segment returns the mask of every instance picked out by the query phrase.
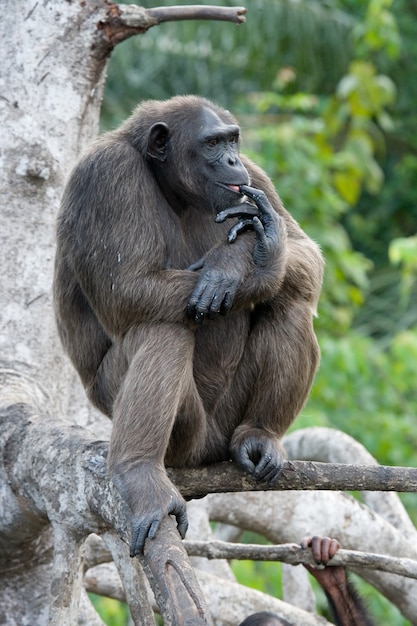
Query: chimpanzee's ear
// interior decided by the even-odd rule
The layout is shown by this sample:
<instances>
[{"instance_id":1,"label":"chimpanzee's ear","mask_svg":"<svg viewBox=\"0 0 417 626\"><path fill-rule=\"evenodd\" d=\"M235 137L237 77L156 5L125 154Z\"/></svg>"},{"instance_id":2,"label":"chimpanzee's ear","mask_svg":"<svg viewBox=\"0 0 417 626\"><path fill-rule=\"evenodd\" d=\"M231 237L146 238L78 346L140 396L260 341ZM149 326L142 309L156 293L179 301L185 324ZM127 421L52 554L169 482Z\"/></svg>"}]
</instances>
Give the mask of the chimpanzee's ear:
<instances>
[{"instance_id":1,"label":"chimpanzee's ear","mask_svg":"<svg viewBox=\"0 0 417 626\"><path fill-rule=\"evenodd\" d=\"M154 124L153 124L149 131L147 147L147 156L157 159L161 161L165 161L167 156L167 148L169 137L169 127L163 122L159 122Z\"/></svg>"}]
</instances>

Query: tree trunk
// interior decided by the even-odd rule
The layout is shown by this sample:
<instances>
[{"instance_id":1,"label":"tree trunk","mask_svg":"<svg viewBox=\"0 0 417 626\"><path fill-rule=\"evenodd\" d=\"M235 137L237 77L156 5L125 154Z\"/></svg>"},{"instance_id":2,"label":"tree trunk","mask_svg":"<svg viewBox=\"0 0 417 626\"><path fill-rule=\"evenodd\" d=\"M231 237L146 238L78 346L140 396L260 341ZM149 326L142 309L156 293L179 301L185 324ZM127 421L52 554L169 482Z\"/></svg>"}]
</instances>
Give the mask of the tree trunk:
<instances>
[{"instance_id":1,"label":"tree trunk","mask_svg":"<svg viewBox=\"0 0 417 626\"><path fill-rule=\"evenodd\" d=\"M2 440L5 462L1 464L1 523L0 563L2 572L1 597L2 614L8 625L30 623L47 624L51 593L57 596L60 586L50 590L54 543L53 530L47 519L30 507L31 475L24 476L27 498L15 497L15 486L10 479L8 458L12 463L19 450L21 427L37 411L54 415L78 416L86 424L91 421L91 414L72 368L63 353L56 333L51 298L56 214L66 174L78 154L96 135L104 81L105 60L93 56L92 44L97 18L97 3L41 2L7 1L2 4L0 103L2 135L0 185L2 203L0 230L1 275L0 280L0 404L4 408L10 405L8 411L2 411ZM62 552L61 559L69 559L68 575L77 578L81 556L78 546L68 537L66 554ZM72 617L73 602L67 598L65 602ZM51 610L51 622L59 623L58 615Z\"/></svg>"},{"instance_id":2,"label":"tree trunk","mask_svg":"<svg viewBox=\"0 0 417 626\"><path fill-rule=\"evenodd\" d=\"M1 365L7 380L7 370L13 371L13 391L19 400L19 377L23 378L22 386L36 389L36 395L43 396L42 407L66 415L78 415L80 406L74 406L74 398L79 397L86 412L83 394L73 393L73 382L76 377L59 344L52 310L51 289L55 243L55 219L66 175L79 153L96 136L104 82L105 61L96 57L92 46L97 19L97 3L39 2L14 2L7 0L2 6L1 34L2 50L0 107L1 111L2 143L1 197L2 203L0 234L1 266Z\"/></svg>"},{"instance_id":3,"label":"tree trunk","mask_svg":"<svg viewBox=\"0 0 417 626\"><path fill-rule=\"evenodd\" d=\"M129 510L106 479L104 488L94 463L103 457L102 443L94 441L89 433L61 421L61 415L82 426L91 426L96 436L108 437L109 422L90 408L69 360L65 357L56 332L51 296L55 239L55 218L66 175L78 155L97 135L107 58L115 42L109 39L106 25L112 28L117 13L118 42L134 33L123 23L123 9L105 2L35 2L3 3L0 31L2 44L1 111L2 145L0 246L2 258L0 324L0 416L2 424L0 479L1 500L0 537L1 605L8 624L77 624L82 585L83 541L91 531L100 533L116 527L126 541ZM193 572L187 572L188 596L172 585L159 594L167 624L179 624L186 597L192 596L188 618L201 625L211 621L198 587ZM141 567L129 568L127 553L121 556L113 541L109 540L127 586L140 586ZM136 12L144 22L141 32L164 19L164 15L153 16L135 7L124 10L130 20ZM153 623L153 614L146 603L135 613L134 589L130 592L134 623ZM170 543L178 548L175 563L179 573L189 560L176 532ZM161 571L155 570L152 579L161 586ZM176 592L179 609L169 605ZM144 553L143 566L148 567L151 556Z\"/></svg>"}]
</instances>

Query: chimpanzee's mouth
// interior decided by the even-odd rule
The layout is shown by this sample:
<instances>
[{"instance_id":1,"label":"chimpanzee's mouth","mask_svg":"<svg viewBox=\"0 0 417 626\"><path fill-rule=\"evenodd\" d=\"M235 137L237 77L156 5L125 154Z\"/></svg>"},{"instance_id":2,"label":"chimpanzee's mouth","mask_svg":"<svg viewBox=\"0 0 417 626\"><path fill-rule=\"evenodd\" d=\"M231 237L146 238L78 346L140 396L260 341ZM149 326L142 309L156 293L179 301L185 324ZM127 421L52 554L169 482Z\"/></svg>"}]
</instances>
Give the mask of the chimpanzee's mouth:
<instances>
[{"instance_id":1,"label":"chimpanzee's mouth","mask_svg":"<svg viewBox=\"0 0 417 626\"><path fill-rule=\"evenodd\" d=\"M241 193L240 190L240 186L236 185L233 185L229 184L227 185L229 189L237 193Z\"/></svg>"},{"instance_id":2,"label":"chimpanzee's mouth","mask_svg":"<svg viewBox=\"0 0 417 626\"><path fill-rule=\"evenodd\" d=\"M240 189L240 185L238 184L220 183L219 184L223 187L224 187L233 192L238 194L242 194L241 190Z\"/></svg>"}]
</instances>

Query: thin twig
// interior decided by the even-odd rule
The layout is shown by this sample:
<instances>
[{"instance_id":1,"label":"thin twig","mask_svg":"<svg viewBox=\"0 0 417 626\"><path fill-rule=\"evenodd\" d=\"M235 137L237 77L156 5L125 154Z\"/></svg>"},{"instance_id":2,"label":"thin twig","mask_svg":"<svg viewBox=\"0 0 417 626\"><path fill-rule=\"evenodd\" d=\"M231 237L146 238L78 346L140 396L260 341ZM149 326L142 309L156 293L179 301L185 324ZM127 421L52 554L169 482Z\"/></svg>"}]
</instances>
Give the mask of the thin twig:
<instances>
[{"instance_id":1,"label":"thin twig","mask_svg":"<svg viewBox=\"0 0 417 626\"><path fill-rule=\"evenodd\" d=\"M169 21L192 20L206 20L229 21L240 24L246 21L245 15L247 10L243 7L224 7L209 5L190 5L186 6L158 7L147 9L148 14L152 17L156 19L158 23Z\"/></svg>"},{"instance_id":2,"label":"thin twig","mask_svg":"<svg viewBox=\"0 0 417 626\"><path fill-rule=\"evenodd\" d=\"M297 544L263 545L230 543L219 541L184 541L184 546L190 556L201 556L211 559L277 561L293 565L303 564L316 565L310 550L304 549ZM342 566L352 568L364 568L373 569L417 579L417 561L409 558L397 558L379 554L340 549L327 565L334 566Z\"/></svg>"},{"instance_id":3,"label":"thin twig","mask_svg":"<svg viewBox=\"0 0 417 626\"><path fill-rule=\"evenodd\" d=\"M150 28L165 22L185 20L216 20L233 22L238 25L245 22L246 9L242 7L223 7L203 5L174 6L170 7L156 7L149 9L134 5L110 4L104 17L98 21L97 27L99 36L95 48L106 57L117 44L132 36L145 33Z\"/></svg>"}]
</instances>

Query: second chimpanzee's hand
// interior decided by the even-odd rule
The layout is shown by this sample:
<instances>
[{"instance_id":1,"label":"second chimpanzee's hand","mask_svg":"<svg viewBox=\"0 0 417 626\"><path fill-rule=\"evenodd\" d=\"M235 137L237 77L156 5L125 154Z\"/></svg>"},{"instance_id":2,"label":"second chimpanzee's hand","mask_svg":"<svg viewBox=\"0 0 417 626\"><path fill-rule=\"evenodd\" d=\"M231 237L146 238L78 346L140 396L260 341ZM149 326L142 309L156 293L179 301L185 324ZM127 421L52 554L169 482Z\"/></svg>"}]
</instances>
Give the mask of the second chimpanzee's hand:
<instances>
[{"instance_id":1,"label":"second chimpanzee's hand","mask_svg":"<svg viewBox=\"0 0 417 626\"><path fill-rule=\"evenodd\" d=\"M284 452L278 440L259 428L253 428L239 434L235 434L232 439L231 446L231 452L232 458L240 468L246 471L255 478L258 482L266 482L271 485L275 483L281 473L284 459Z\"/></svg>"},{"instance_id":2,"label":"second chimpanzee's hand","mask_svg":"<svg viewBox=\"0 0 417 626\"><path fill-rule=\"evenodd\" d=\"M236 206L228 208L218 213L215 221L222 222L229 218L238 217L239 221L230 229L227 240L231 243L235 240L238 234L248 229L252 229L255 231L257 240L255 246L253 256L256 265L263 267L267 265L270 259L274 257L280 243L280 233L279 231L281 219L277 212L273 208L267 197L263 191L246 185L241 185L239 190L255 202L256 206L246 202Z\"/></svg>"},{"instance_id":3,"label":"second chimpanzee's hand","mask_svg":"<svg viewBox=\"0 0 417 626\"><path fill-rule=\"evenodd\" d=\"M316 536L308 536L303 538L300 545L304 549L311 547L313 557L317 564L326 566L329 561L336 553L341 546L337 540L328 537Z\"/></svg>"},{"instance_id":4,"label":"second chimpanzee's hand","mask_svg":"<svg viewBox=\"0 0 417 626\"><path fill-rule=\"evenodd\" d=\"M325 592L331 598L341 624L365 624L361 617L363 618L362 611L358 611L357 601L351 591L347 579L345 570L343 566L336 566L326 567L329 562L335 555L341 546L337 540L328 537L316 536L306 536L301 542L301 547L304 549L311 547L313 557L317 565L313 566L304 563L304 566L316 579L320 584ZM371 624L367 619L366 624Z\"/></svg>"}]
</instances>

